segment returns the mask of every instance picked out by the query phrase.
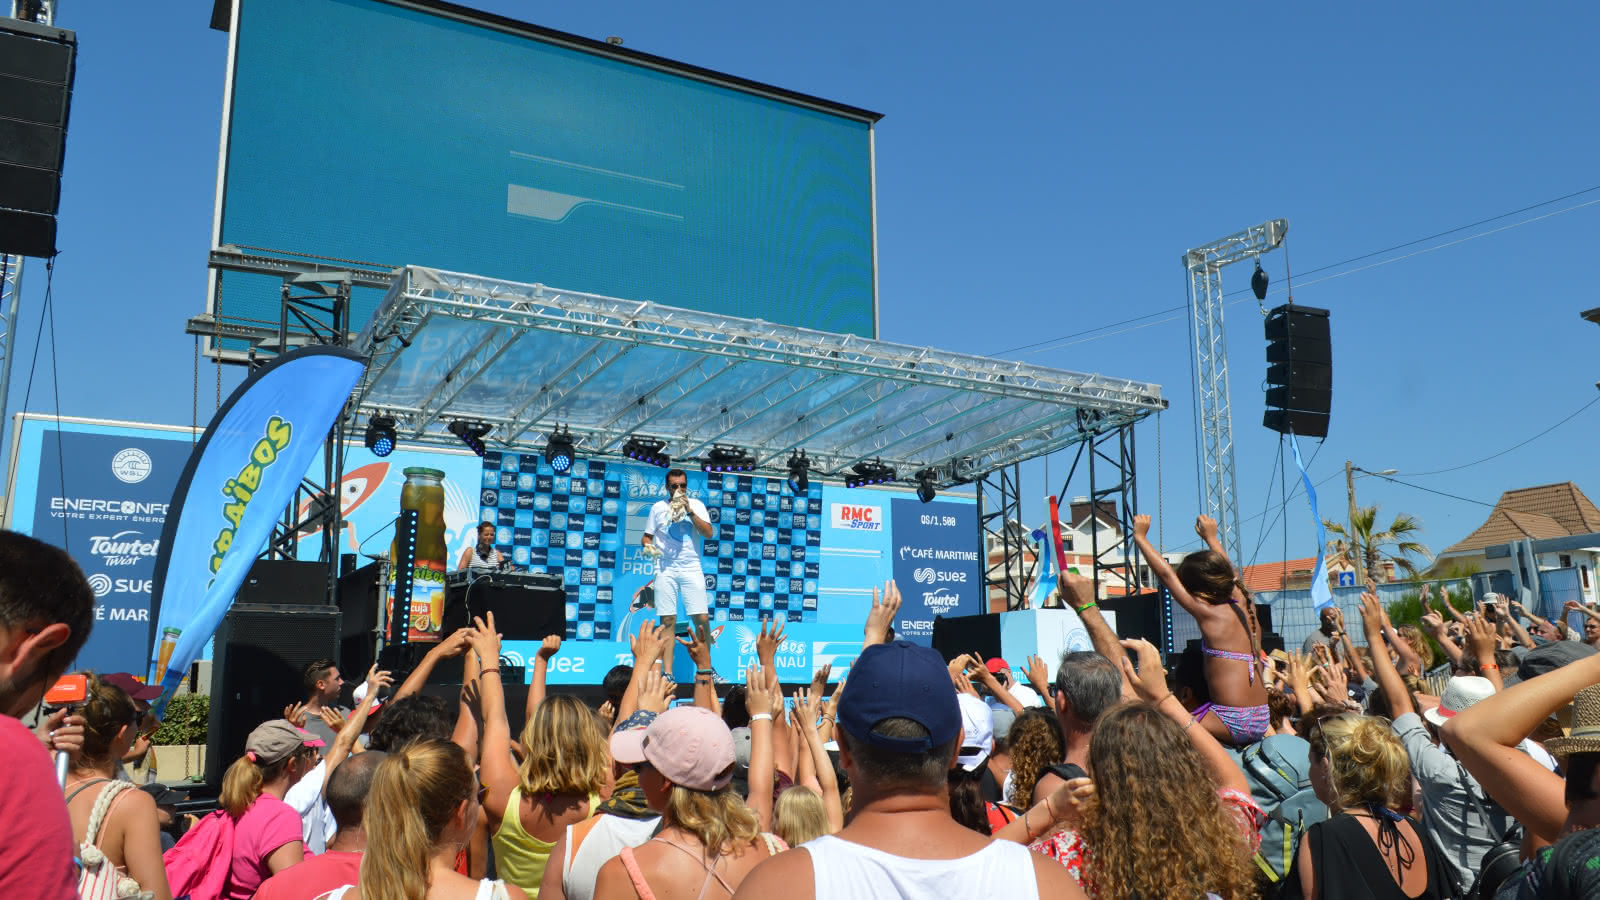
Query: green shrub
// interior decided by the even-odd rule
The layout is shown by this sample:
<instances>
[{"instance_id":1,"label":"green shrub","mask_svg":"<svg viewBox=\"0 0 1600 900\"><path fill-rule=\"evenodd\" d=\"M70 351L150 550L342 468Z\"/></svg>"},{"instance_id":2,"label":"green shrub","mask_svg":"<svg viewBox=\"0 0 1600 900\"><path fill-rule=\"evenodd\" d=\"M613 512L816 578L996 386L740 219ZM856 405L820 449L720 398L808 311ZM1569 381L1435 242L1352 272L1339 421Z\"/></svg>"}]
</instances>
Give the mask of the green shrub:
<instances>
[{"instance_id":1,"label":"green shrub","mask_svg":"<svg viewBox=\"0 0 1600 900\"><path fill-rule=\"evenodd\" d=\"M200 694L181 694L173 697L168 704L159 728L152 735L151 741L154 745L163 746L205 744L207 737L209 710L209 696Z\"/></svg>"}]
</instances>

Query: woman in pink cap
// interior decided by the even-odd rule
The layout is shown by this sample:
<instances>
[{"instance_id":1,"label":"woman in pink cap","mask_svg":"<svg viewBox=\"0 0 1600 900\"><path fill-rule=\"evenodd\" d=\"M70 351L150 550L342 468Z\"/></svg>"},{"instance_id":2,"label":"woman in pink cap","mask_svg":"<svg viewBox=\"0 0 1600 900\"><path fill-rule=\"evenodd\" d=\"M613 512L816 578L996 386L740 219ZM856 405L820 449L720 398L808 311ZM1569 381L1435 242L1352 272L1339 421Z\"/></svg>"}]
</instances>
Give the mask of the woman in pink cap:
<instances>
[{"instance_id":1,"label":"woman in pink cap","mask_svg":"<svg viewBox=\"0 0 1600 900\"><path fill-rule=\"evenodd\" d=\"M664 829L653 839L636 849L627 848L600 870L594 894L596 900L672 900L694 898L717 900L730 897L744 878L763 859L788 848L780 839L760 831L757 817L730 787L735 764L734 745L730 730L717 715L701 707L678 707L661 714L647 729L617 733L610 742L617 763L639 766L639 781L651 808L663 810Z\"/></svg>"},{"instance_id":2,"label":"woman in pink cap","mask_svg":"<svg viewBox=\"0 0 1600 900\"><path fill-rule=\"evenodd\" d=\"M234 819L232 863L222 900L249 900L267 877L304 860L304 849L300 817L283 799L288 790L317 764L321 739L281 718L258 725L247 738L245 754L231 764L223 777L219 805Z\"/></svg>"}]
</instances>

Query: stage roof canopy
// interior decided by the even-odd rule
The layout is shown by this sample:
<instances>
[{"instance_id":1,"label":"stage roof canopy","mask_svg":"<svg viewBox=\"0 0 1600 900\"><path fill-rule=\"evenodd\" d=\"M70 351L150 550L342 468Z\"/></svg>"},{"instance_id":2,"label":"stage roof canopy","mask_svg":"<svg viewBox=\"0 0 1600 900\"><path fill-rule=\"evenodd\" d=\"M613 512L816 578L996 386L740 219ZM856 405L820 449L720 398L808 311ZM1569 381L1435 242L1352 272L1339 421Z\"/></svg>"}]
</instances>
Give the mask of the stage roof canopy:
<instances>
[{"instance_id":1,"label":"stage roof canopy","mask_svg":"<svg viewBox=\"0 0 1600 900\"><path fill-rule=\"evenodd\" d=\"M356 392L356 426L374 415L394 416L401 441L460 447L447 424L459 419L492 426L484 441L488 448L540 452L552 427L569 427L579 457L621 459L623 444L632 436L660 439L677 466L694 467L715 445L738 447L753 453L759 473L782 474L793 451L804 449L816 475L843 477L856 463L880 459L907 482L920 469L936 468L941 487L1076 443L1091 434L1134 422L1167 406L1157 385L824 332L425 268L400 268L386 297L354 344L372 357L372 365Z\"/></svg>"}]
</instances>

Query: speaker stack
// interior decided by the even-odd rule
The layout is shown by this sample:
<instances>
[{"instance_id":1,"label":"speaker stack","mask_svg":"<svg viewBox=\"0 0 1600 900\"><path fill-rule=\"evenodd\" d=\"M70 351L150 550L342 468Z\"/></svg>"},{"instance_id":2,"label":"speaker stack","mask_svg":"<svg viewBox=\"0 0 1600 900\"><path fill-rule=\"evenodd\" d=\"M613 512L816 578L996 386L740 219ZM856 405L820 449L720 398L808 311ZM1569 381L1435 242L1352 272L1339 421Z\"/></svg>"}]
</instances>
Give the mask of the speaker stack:
<instances>
[{"instance_id":1,"label":"speaker stack","mask_svg":"<svg viewBox=\"0 0 1600 900\"><path fill-rule=\"evenodd\" d=\"M206 768L206 784L219 787L225 767L243 753L246 737L259 723L282 717L284 706L304 699L302 677L304 667L319 658L339 659L341 612L337 606L289 604L234 603L214 637ZM347 673L352 682L364 675L364 671Z\"/></svg>"},{"instance_id":2,"label":"speaker stack","mask_svg":"<svg viewBox=\"0 0 1600 900\"><path fill-rule=\"evenodd\" d=\"M1265 324L1268 370L1264 426L1281 433L1320 438L1327 436L1331 406L1331 348L1328 310L1288 304L1269 310Z\"/></svg>"},{"instance_id":3,"label":"speaker stack","mask_svg":"<svg viewBox=\"0 0 1600 900\"><path fill-rule=\"evenodd\" d=\"M16 19L0 18L0 253L39 257L56 255L56 223L68 117L75 67L76 41L74 32Z\"/></svg>"}]
</instances>

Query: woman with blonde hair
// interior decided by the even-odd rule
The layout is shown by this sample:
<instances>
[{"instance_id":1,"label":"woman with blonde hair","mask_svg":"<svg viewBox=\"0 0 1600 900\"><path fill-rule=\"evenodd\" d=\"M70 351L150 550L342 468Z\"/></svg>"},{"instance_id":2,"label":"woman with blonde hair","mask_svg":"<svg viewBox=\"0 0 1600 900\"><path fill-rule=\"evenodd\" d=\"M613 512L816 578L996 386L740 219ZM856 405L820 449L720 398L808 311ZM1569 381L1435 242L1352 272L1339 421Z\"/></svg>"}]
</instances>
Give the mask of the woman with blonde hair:
<instances>
[{"instance_id":1,"label":"woman with blonde hair","mask_svg":"<svg viewBox=\"0 0 1600 900\"><path fill-rule=\"evenodd\" d=\"M809 787L797 785L786 789L779 794L774 807L773 830L789 846L798 846L820 836L833 833L822 797Z\"/></svg>"},{"instance_id":2,"label":"woman with blonde hair","mask_svg":"<svg viewBox=\"0 0 1600 900\"><path fill-rule=\"evenodd\" d=\"M359 884L331 894L329 900L524 900L528 896L519 888L501 881L475 880L455 871L456 858L476 827L481 811L481 790L465 752L454 743L432 738L416 740L390 753L377 767L366 799L362 825L368 839L361 863Z\"/></svg>"},{"instance_id":3,"label":"woman with blonde hair","mask_svg":"<svg viewBox=\"0 0 1600 900\"><path fill-rule=\"evenodd\" d=\"M170 900L171 892L163 864L157 810L151 795L116 777L119 762L136 740L142 715L129 695L114 684L89 673L86 700L77 710L84 720L81 751L64 781L65 796L79 858L83 864L78 880L80 896L97 896L96 890L110 890L120 897L143 891L156 900Z\"/></svg>"},{"instance_id":4,"label":"woman with blonde hair","mask_svg":"<svg viewBox=\"0 0 1600 900\"><path fill-rule=\"evenodd\" d=\"M1301 842L1295 865L1285 880L1284 898L1359 897L1401 900L1427 900L1452 897L1452 880L1435 848L1400 811L1410 807L1412 770L1406 749L1385 719L1345 714L1326 719L1314 726L1310 735L1310 775L1314 792L1329 806L1330 819L1310 826Z\"/></svg>"},{"instance_id":5,"label":"woman with blonde hair","mask_svg":"<svg viewBox=\"0 0 1600 900\"><path fill-rule=\"evenodd\" d=\"M1076 798L1065 804L1068 829L1033 843L1031 848L1059 860L1075 876L1087 895L1098 900L1132 900L1136 898L1202 898L1211 893L1225 900L1244 900L1257 896L1253 855L1265 814L1251 798L1247 780L1214 736L1201 726L1168 689L1158 652L1149 642L1123 640L1122 647L1138 651L1138 670L1123 657L1121 667L1140 700L1113 708L1098 718L1089 744L1088 779L1073 779L1034 807L1055 816L1055 798L1069 794ZM1011 837L1018 824L1013 822L997 836ZM1032 810L1016 822L1027 824L1033 816Z\"/></svg>"},{"instance_id":6,"label":"woman with blonde hair","mask_svg":"<svg viewBox=\"0 0 1600 900\"><path fill-rule=\"evenodd\" d=\"M301 817L282 799L291 787L317 765L321 739L281 718L258 725L247 738L245 754L231 764L224 775L218 805L234 821L231 868L222 900L249 900L267 877L304 860Z\"/></svg>"},{"instance_id":7,"label":"woman with blonde hair","mask_svg":"<svg viewBox=\"0 0 1600 900\"><path fill-rule=\"evenodd\" d=\"M605 735L594 714L578 698L562 695L546 698L533 709L521 738L522 761L519 767L513 756L498 665L500 641L490 612L487 622L478 618L470 644L485 667L479 674L484 727L481 754L481 774L485 791L483 806L491 828L497 872L536 898L552 850L567 828L590 817L607 792L611 766Z\"/></svg>"},{"instance_id":8,"label":"woman with blonde hair","mask_svg":"<svg viewBox=\"0 0 1600 900\"><path fill-rule=\"evenodd\" d=\"M690 897L711 900L729 898L757 863L787 848L782 840L760 832L759 818L731 788L735 760L732 733L718 715L701 707L678 707L661 714L644 730L618 733L611 743L619 763L640 766L640 783L652 808L663 809L663 829L656 837L637 848L625 848L599 871L594 895L597 900L676 900Z\"/></svg>"}]
</instances>

